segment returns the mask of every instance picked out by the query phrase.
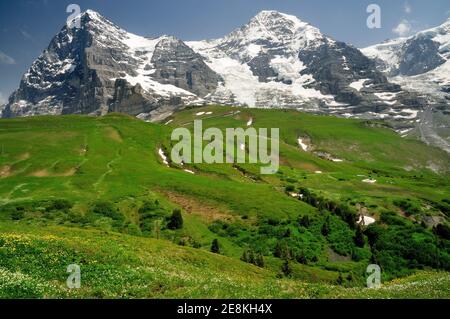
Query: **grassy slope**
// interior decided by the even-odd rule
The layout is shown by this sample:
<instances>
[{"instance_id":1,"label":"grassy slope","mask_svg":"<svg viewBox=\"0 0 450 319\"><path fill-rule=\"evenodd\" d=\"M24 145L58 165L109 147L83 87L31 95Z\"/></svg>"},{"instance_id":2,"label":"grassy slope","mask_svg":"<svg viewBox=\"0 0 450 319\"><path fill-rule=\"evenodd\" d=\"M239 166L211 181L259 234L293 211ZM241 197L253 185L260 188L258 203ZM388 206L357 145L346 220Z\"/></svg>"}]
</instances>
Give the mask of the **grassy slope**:
<instances>
[{"instance_id":1,"label":"grassy slope","mask_svg":"<svg viewBox=\"0 0 450 319\"><path fill-rule=\"evenodd\" d=\"M426 167L448 168L450 161L445 153L412 140L403 140L390 130L368 127L358 121L314 116L291 111L243 110L239 114L228 115L236 109L221 107L205 107L203 111L213 110L213 115L204 121L205 126L230 127L244 127L249 117L254 118L254 127L280 126L282 139L281 150L283 176L266 176L256 183L228 165L194 165L195 175L163 166L156 150L162 145L168 146L171 126L144 123L126 116L112 115L101 118L74 116L5 120L0 123L0 204L6 205L50 198L65 198L78 203L74 209L84 213L89 202L100 198L114 201L122 205L128 219L133 220L136 214L132 202L149 196L160 200L170 207L185 208L185 233L195 239L206 251L212 239L218 237L206 227L215 219L236 219L244 215L254 218L264 216L291 217L307 212L315 214L315 208L285 195L282 188L287 177L301 185L324 192L331 198L347 197L381 207L392 207L391 199L404 196L436 201L449 197L448 173L436 175ZM165 241L108 233L103 241L98 231L67 228L36 228L32 219L14 226L2 215L1 232L17 234L26 238L32 252L41 249L66 254L51 265L59 268L51 277L29 260L25 262L15 255L10 264L2 266L3 271L21 271L25 287L29 281L48 285L56 280L60 285L66 271L60 267L69 260L98 260L97 266L110 275L104 280L96 281L98 269L93 267L85 290L79 292L79 296L198 297L300 297L333 296L335 289L325 284L304 284L297 281L275 279L279 266L276 260L268 260L267 269L263 270L238 261L243 249L226 238L221 238L224 254L232 258L212 255L201 250L175 246ZM298 279L329 282L335 280L337 273L324 269L298 265L295 270ZM316 148L343 159L343 163L330 162L298 149L297 136L308 136ZM199 109L178 112L171 125L190 125ZM34 295L67 296L64 289L49 287L37 291ZM444 273L426 273L426 279L440 281L448 289L448 275ZM366 297L366 291L354 288L335 295ZM360 174L378 179L377 185L362 184ZM395 289L385 296L407 296L408 289ZM194 258L179 261L171 251ZM113 277L120 283L133 282L127 290L114 282ZM147 262L159 262L162 270L156 271ZM258 167L242 164L248 171L257 173ZM48 234L54 234L58 239L47 241ZM219 273L231 279L228 286ZM183 272L183 280L176 273L186 268ZM92 247L103 247L99 253ZM11 275L3 273L3 281ZM448 296L448 290L444 290L442 296ZM118 252L109 256L108 250ZM314 174L319 169L325 174ZM123 249L122 244L126 246L134 249ZM75 238L72 244L67 238ZM139 267L147 268L141 273Z\"/></svg>"},{"instance_id":2,"label":"grassy slope","mask_svg":"<svg viewBox=\"0 0 450 319\"><path fill-rule=\"evenodd\" d=\"M52 298L56 297L75 298L260 298L406 298L447 298L450 293L450 275L442 272L421 272L416 275L393 282L378 290L359 288L346 289L326 284L317 284L285 279L277 279L272 272L234 259L195 249L178 246L165 241L94 230L77 229L53 226L45 228L30 226L26 227L2 223L0 227L1 254L5 262L0 269L0 297ZM72 263L81 265L82 288L78 290L69 290L64 286L67 277L66 266Z\"/></svg>"}]
</instances>

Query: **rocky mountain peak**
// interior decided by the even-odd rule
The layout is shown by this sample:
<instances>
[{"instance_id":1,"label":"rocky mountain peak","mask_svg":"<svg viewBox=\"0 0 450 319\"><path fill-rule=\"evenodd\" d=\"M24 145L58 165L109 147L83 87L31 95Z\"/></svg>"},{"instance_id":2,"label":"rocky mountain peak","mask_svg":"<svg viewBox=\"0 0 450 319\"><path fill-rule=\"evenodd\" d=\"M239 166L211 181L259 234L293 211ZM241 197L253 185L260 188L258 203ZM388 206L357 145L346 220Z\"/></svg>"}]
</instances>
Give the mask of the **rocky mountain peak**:
<instances>
[{"instance_id":1,"label":"rocky mountain peak","mask_svg":"<svg viewBox=\"0 0 450 319\"><path fill-rule=\"evenodd\" d=\"M281 27L290 27L294 30L299 27L303 27L308 24L305 22L301 21L298 17L291 15L272 10L263 10L251 19L249 23L251 25L258 24L267 28L274 30Z\"/></svg>"},{"instance_id":2,"label":"rocky mountain peak","mask_svg":"<svg viewBox=\"0 0 450 319\"><path fill-rule=\"evenodd\" d=\"M319 46L328 39L321 34L320 30L302 21L296 17L275 11L261 11L246 24L232 32L223 38L217 40L218 47L232 57L238 59L244 63L256 58L266 60L265 55L273 56L277 55L282 56L296 56L300 50Z\"/></svg>"},{"instance_id":3,"label":"rocky mountain peak","mask_svg":"<svg viewBox=\"0 0 450 319\"><path fill-rule=\"evenodd\" d=\"M309 40L315 40L323 37L319 29L316 28L301 20L295 16L286 14L276 11L261 11L244 26L230 34L229 37L243 36L249 40L264 40L276 43L282 43L291 41L296 38L305 38Z\"/></svg>"},{"instance_id":4,"label":"rocky mountain peak","mask_svg":"<svg viewBox=\"0 0 450 319\"><path fill-rule=\"evenodd\" d=\"M80 27L83 29L87 29L91 26L106 26L107 28L111 27L119 29L116 25L106 18L94 10L88 9L79 15L75 17L65 25L67 26L65 27L70 26L69 29L77 29L72 27L76 25L75 24L76 20L80 19L81 25Z\"/></svg>"},{"instance_id":5,"label":"rocky mountain peak","mask_svg":"<svg viewBox=\"0 0 450 319\"><path fill-rule=\"evenodd\" d=\"M440 25L417 33L409 37L390 40L380 44L375 45L362 49L363 53L377 61L379 69L391 76L414 76L424 74L430 71L436 70L445 64L445 62L450 60L450 19Z\"/></svg>"}]
</instances>

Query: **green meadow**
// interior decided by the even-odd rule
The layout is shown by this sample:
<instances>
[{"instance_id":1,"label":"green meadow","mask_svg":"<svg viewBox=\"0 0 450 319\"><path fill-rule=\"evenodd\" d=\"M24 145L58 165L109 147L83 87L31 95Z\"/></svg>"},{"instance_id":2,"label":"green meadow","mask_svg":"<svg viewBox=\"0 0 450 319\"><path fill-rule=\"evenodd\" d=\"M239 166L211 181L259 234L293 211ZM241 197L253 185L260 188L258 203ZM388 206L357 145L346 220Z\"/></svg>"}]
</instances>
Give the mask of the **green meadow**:
<instances>
[{"instance_id":1,"label":"green meadow","mask_svg":"<svg viewBox=\"0 0 450 319\"><path fill-rule=\"evenodd\" d=\"M21 118L0 120L0 298L446 298L450 297L450 231L448 218L450 210L450 155L414 139L403 139L383 122L345 119L307 114L291 110L272 110L208 106L180 111L162 123L148 123L125 115L113 114L102 117L74 116ZM172 130L178 127L192 128L195 119L203 119L203 128L246 128L250 118L254 128L280 128L280 168L275 175L260 175L260 164L175 164L170 161L170 151L176 143L170 139ZM381 266L382 288L366 288L366 266L375 263ZM67 267L72 263L81 267L81 289L70 289L66 287ZM361 214L377 221L369 226L357 222ZM299 144L299 138L309 146L305 152ZM163 161L159 149L169 158L167 166Z\"/></svg>"}]
</instances>

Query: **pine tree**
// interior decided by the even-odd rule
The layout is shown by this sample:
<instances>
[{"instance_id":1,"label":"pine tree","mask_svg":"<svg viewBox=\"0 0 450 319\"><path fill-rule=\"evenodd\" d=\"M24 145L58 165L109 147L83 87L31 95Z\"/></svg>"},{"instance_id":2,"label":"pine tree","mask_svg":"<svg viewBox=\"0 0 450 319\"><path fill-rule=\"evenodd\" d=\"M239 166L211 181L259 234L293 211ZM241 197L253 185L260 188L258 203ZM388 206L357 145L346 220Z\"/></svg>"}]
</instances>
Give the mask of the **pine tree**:
<instances>
[{"instance_id":1,"label":"pine tree","mask_svg":"<svg viewBox=\"0 0 450 319\"><path fill-rule=\"evenodd\" d=\"M276 244L274 252L274 257L286 259L286 258L289 259L291 258L291 252L289 248L286 243L285 243L278 241Z\"/></svg>"},{"instance_id":2,"label":"pine tree","mask_svg":"<svg viewBox=\"0 0 450 319\"><path fill-rule=\"evenodd\" d=\"M322 235L326 237L326 235L327 237L330 231L329 226L329 218L327 218L322 227L321 231Z\"/></svg>"},{"instance_id":3,"label":"pine tree","mask_svg":"<svg viewBox=\"0 0 450 319\"><path fill-rule=\"evenodd\" d=\"M255 255L253 251L254 250L250 250L248 257L248 262L252 264L255 264Z\"/></svg>"},{"instance_id":4,"label":"pine tree","mask_svg":"<svg viewBox=\"0 0 450 319\"><path fill-rule=\"evenodd\" d=\"M356 246L359 247L364 247L365 241L363 231L361 227L361 226L358 225L356 229L354 240Z\"/></svg>"},{"instance_id":5,"label":"pine tree","mask_svg":"<svg viewBox=\"0 0 450 319\"><path fill-rule=\"evenodd\" d=\"M349 273L347 276L346 280L349 282L352 282L353 281L353 277L352 273Z\"/></svg>"},{"instance_id":6,"label":"pine tree","mask_svg":"<svg viewBox=\"0 0 450 319\"><path fill-rule=\"evenodd\" d=\"M255 263L258 267L264 268L265 264L263 255L262 254L258 254L256 258Z\"/></svg>"},{"instance_id":7,"label":"pine tree","mask_svg":"<svg viewBox=\"0 0 450 319\"><path fill-rule=\"evenodd\" d=\"M211 252L218 254L220 254L220 248L218 239L214 239L212 242L211 248Z\"/></svg>"},{"instance_id":8,"label":"pine tree","mask_svg":"<svg viewBox=\"0 0 450 319\"><path fill-rule=\"evenodd\" d=\"M310 225L311 224L310 219L308 215L304 215L306 216L302 216L299 221L300 226L302 226L306 228L308 228Z\"/></svg>"},{"instance_id":9,"label":"pine tree","mask_svg":"<svg viewBox=\"0 0 450 319\"><path fill-rule=\"evenodd\" d=\"M170 220L167 226L168 228L173 230L180 229L183 227L183 219L181 213L182 212L178 209L174 209L172 214L170 218Z\"/></svg>"},{"instance_id":10,"label":"pine tree","mask_svg":"<svg viewBox=\"0 0 450 319\"><path fill-rule=\"evenodd\" d=\"M338 285L342 285L344 281L344 280L341 273L340 272L336 282Z\"/></svg>"},{"instance_id":11,"label":"pine tree","mask_svg":"<svg viewBox=\"0 0 450 319\"><path fill-rule=\"evenodd\" d=\"M283 254L283 251L282 246L280 242L277 242L275 248L274 253L274 257L281 258L282 258Z\"/></svg>"},{"instance_id":12,"label":"pine tree","mask_svg":"<svg viewBox=\"0 0 450 319\"><path fill-rule=\"evenodd\" d=\"M303 251L301 251L296 257L297 262L301 263L302 264L307 264L307 259Z\"/></svg>"},{"instance_id":13,"label":"pine tree","mask_svg":"<svg viewBox=\"0 0 450 319\"><path fill-rule=\"evenodd\" d=\"M246 248L246 251L245 249L240 259L243 261L248 263L249 261L249 252Z\"/></svg>"},{"instance_id":14,"label":"pine tree","mask_svg":"<svg viewBox=\"0 0 450 319\"><path fill-rule=\"evenodd\" d=\"M292 233L291 229L289 228L287 228L284 234L284 237L287 238L291 237Z\"/></svg>"},{"instance_id":15,"label":"pine tree","mask_svg":"<svg viewBox=\"0 0 450 319\"><path fill-rule=\"evenodd\" d=\"M292 269L290 263L288 259L285 259L281 268L282 271L285 276L288 277L291 275L292 271Z\"/></svg>"}]
</instances>

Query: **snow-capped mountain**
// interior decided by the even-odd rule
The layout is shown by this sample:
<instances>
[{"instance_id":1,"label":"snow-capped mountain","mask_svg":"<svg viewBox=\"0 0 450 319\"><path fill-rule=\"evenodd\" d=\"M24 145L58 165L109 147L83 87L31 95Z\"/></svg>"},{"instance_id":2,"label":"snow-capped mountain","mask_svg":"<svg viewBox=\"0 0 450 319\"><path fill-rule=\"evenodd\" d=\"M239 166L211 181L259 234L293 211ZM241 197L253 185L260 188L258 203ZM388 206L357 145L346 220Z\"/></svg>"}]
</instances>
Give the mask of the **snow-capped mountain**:
<instances>
[{"instance_id":1,"label":"snow-capped mountain","mask_svg":"<svg viewBox=\"0 0 450 319\"><path fill-rule=\"evenodd\" d=\"M157 119L162 118L177 108L190 104L215 103L242 105L258 107L288 107L346 116L352 116L403 119L414 119L425 102L416 94L403 91L400 86L389 82L384 74L377 69L375 62L364 55L356 48L323 35L320 30L293 16L273 11L262 11L245 25L222 38L208 41L184 42L173 37L166 36L150 39L126 32L94 11L89 10L81 15L81 28L70 28L66 26L54 37L49 46L23 77L18 90L13 93L2 113L3 117L27 116L37 114L67 114L71 113L100 114L111 112L122 112L145 118Z\"/></svg>"},{"instance_id":2,"label":"snow-capped mountain","mask_svg":"<svg viewBox=\"0 0 450 319\"><path fill-rule=\"evenodd\" d=\"M70 28L66 26L55 36L48 47L23 77L18 90L12 94L6 107L3 111L3 117L9 117L39 114L66 114L70 113L103 114L113 111L118 111L134 115L145 114L163 106L197 103L200 97L215 89L220 78L206 66L199 55L194 52L181 41L172 37L164 36L154 39L145 38L127 32L93 11L87 10L81 17L81 28ZM183 77L178 77L177 70L182 70Z\"/></svg>"},{"instance_id":3,"label":"snow-capped mountain","mask_svg":"<svg viewBox=\"0 0 450 319\"><path fill-rule=\"evenodd\" d=\"M378 69L388 76L390 82L399 84L406 90L420 94L426 101L426 105L417 120L418 133L424 141L437 145L450 152L450 109L449 105L450 97L450 19L439 26L419 32L413 36L389 40L379 44L362 49L363 53L376 61Z\"/></svg>"},{"instance_id":4,"label":"snow-capped mountain","mask_svg":"<svg viewBox=\"0 0 450 319\"><path fill-rule=\"evenodd\" d=\"M433 93L441 97L450 92L450 19L441 25L418 33L409 37L396 39L362 49L362 52L367 56L376 60L378 69L388 75L392 81L400 83L407 86L411 89L426 93Z\"/></svg>"},{"instance_id":5,"label":"snow-capped mountain","mask_svg":"<svg viewBox=\"0 0 450 319\"><path fill-rule=\"evenodd\" d=\"M411 37L396 39L362 49L362 52L368 56L375 59L379 65L380 69L392 76L400 75L407 76L413 76L423 74L440 67L448 61L450 56L450 19L440 26L419 32Z\"/></svg>"},{"instance_id":6,"label":"snow-capped mountain","mask_svg":"<svg viewBox=\"0 0 450 319\"><path fill-rule=\"evenodd\" d=\"M401 87L389 83L384 75L377 70L374 62L366 57L357 49L344 43L336 41L324 35L316 28L294 16L272 11L262 11L247 24L221 39L186 43L203 56L207 65L224 79L215 92L208 97L213 102L232 103L261 107L291 107L352 116L356 114L365 114L369 117L381 112L380 117L386 117L394 105L402 108L401 102L391 98L401 93ZM403 113L399 111L394 113L401 117L409 117L411 113Z\"/></svg>"}]
</instances>

